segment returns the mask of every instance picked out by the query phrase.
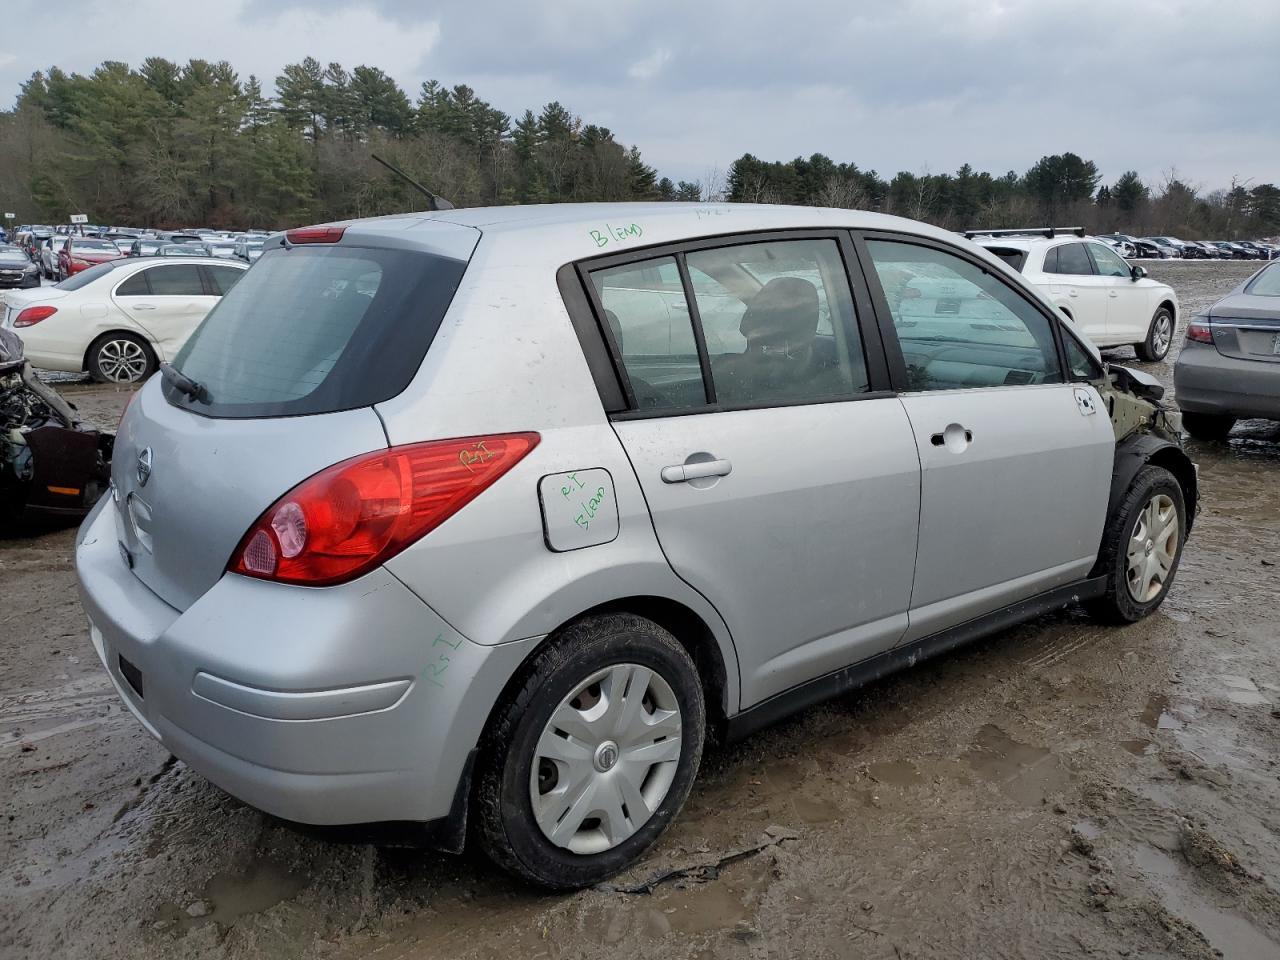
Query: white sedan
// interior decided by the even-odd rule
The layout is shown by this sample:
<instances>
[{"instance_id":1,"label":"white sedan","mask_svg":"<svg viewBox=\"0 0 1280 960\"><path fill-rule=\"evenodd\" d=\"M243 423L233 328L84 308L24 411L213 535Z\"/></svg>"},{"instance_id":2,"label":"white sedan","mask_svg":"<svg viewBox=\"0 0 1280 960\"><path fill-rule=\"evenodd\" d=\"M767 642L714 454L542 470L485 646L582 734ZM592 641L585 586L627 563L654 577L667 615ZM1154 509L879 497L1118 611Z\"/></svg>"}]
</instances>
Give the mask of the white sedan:
<instances>
[{"instance_id":1,"label":"white sedan","mask_svg":"<svg viewBox=\"0 0 1280 960\"><path fill-rule=\"evenodd\" d=\"M240 262L190 258L134 258L109 261L83 271L54 286L0 294L0 325L17 333L23 341L26 356L36 367L73 372L88 371L96 381L125 383L140 381L151 375L161 362L171 361L212 307L239 279L248 266Z\"/></svg>"},{"instance_id":2,"label":"white sedan","mask_svg":"<svg viewBox=\"0 0 1280 960\"><path fill-rule=\"evenodd\" d=\"M1178 302L1172 287L1148 278L1144 267L1128 265L1110 246L1079 233L1047 229L1043 231L997 231L965 234L1023 275L1066 315L1099 347L1132 345L1141 361L1161 361L1167 356L1176 327Z\"/></svg>"}]
</instances>

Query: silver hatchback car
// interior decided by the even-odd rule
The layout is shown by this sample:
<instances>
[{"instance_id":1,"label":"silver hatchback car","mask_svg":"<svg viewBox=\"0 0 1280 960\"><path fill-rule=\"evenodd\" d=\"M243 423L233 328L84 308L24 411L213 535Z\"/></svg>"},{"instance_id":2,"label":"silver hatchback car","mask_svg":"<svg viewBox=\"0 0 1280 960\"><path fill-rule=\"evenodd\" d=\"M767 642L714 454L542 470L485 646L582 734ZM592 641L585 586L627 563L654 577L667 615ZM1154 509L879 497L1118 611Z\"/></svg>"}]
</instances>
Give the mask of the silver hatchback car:
<instances>
[{"instance_id":1,"label":"silver hatchback car","mask_svg":"<svg viewBox=\"0 0 1280 960\"><path fill-rule=\"evenodd\" d=\"M589 885L633 863L669 825L688 795L706 740L739 738L776 718L994 630L1079 600L1117 623L1147 616L1168 594L1196 510L1196 474L1153 379L1101 363L1095 348L1014 271L970 242L923 224L879 215L809 208L651 204L447 210L300 229L269 239L259 262L206 318L174 362L135 395L116 437L112 491L83 523L75 555L92 641L127 707L173 754L234 795L281 818L318 825L415 820L435 846L459 851L469 827L501 866L549 889Z\"/></svg>"}]
</instances>

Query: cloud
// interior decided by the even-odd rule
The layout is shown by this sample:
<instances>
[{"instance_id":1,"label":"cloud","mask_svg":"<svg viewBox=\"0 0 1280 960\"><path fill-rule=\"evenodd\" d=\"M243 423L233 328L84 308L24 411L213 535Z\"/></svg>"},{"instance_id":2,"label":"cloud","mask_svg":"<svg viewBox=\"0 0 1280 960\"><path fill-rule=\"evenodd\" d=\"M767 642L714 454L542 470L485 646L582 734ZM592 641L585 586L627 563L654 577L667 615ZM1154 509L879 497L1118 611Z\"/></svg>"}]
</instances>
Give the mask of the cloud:
<instances>
[{"instance_id":1,"label":"cloud","mask_svg":"<svg viewBox=\"0 0 1280 960\"><path fill-rule=\"evenodd\" d=\"M1280 5L1273 0L1237 0L1225 6L1196 0L1129 0L1123 5L1075 0L900 0L892 4L813 0L765 18L738 0L614 0L606 13L588 0L439 0L427 6L413 0L280 0L270 5L228 0L200 8L199 30L192 29L190 10L153 0L135 0L126 15L109 3L69 1L64 18L32 20L15 63L0 63L0 89L13 96L22 78L52 63L84 72L105 58L138 62L145 56L228 58L240 72L272 80L284 64L312 55L323 61L380 66L413 96L425 78L466 85L511 115L556 99L591 122L607 126L672 178L694 179L748 151L772 160L819 152L890 175L899 169L949 171L966 162L994 172L1023 171L1043 154L1071 150L1097 162L1109 181L1131 167L1151 180L1175 164L1184 177L1212 188L1235 176L1280 183L1280 126L1273 119L1280 82Z\"/></svg>"},{"instance_id":2,"label":"cloud","mask_svg":"<svg viewBox=\"0 0 1280 960\"><path fill-rule=\"evenodd\" d=\"M628 70L628 76L634 79L644 81L653 79L671 58L671 53L666 47L660 47L647 57L632 64Z\"/></svg>"}]
</instances>

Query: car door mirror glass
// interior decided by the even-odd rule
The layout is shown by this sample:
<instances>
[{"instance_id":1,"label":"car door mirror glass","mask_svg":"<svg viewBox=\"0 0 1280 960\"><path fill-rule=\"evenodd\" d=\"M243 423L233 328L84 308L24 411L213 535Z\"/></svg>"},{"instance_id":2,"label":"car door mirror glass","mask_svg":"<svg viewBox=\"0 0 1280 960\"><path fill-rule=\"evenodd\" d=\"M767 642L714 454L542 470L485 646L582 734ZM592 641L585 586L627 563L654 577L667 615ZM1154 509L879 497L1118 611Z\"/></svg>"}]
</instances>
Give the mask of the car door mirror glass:
<instances>
[{"instance_id":1,"label":"car door mirror glass","mask_svg":"<svg viewBox=\"0 0 1280 960\"><path fill-rule=\"evenodd\" d=\"M1140 280L1147 276L1147 272L1144 267L1137 265L1131 266L1131 275L1133 280L1136 281Z\"/></svg>"}]
</instances>

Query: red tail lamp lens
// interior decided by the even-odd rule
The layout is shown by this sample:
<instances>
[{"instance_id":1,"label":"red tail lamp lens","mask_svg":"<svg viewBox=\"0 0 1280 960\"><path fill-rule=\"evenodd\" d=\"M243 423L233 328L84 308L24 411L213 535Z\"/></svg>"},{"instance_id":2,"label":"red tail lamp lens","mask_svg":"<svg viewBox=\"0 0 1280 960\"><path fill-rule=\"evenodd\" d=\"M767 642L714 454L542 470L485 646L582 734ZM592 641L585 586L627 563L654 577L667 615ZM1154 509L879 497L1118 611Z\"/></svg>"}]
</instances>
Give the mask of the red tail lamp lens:
<instances>
[{"instance_id":1,"label":"red tail lamp lens","mask_svg":"<svg viewBox=\"0 0 1280 960\"><path fill-rule=\"evenodd\" d=\"M246 534L227 567L234 573L280 582L320 586L344 582L364 574L438 527L523 459L540 441L538 433L517 433L410 444L368 454L329 467L294 488L266 511Z\"/></svg>"},{"instance_id":2,"label":"red tail lamp lens","mask_svg":"<svg viewBox=\"0 0 1280 960\"><path fill-rule=\"evenodd\" d=\"M49 306L38 306L36 307L29 307L21 311L14 320L13 327L29 327L57 313L57 308Z\"/></svg>"},{"instance_id":3,"label":"red tail lamp lens","mask_svg":"<svg viewBox=\"0 0 1280 960\"><path fill-rule=\"evenodd\" d=\"M1214 342L1211 328L1207 323L1191 322L1186 329L1186 335L1188 340L1200 343L1211 344Z\"/></svg>"}]
</instances>

